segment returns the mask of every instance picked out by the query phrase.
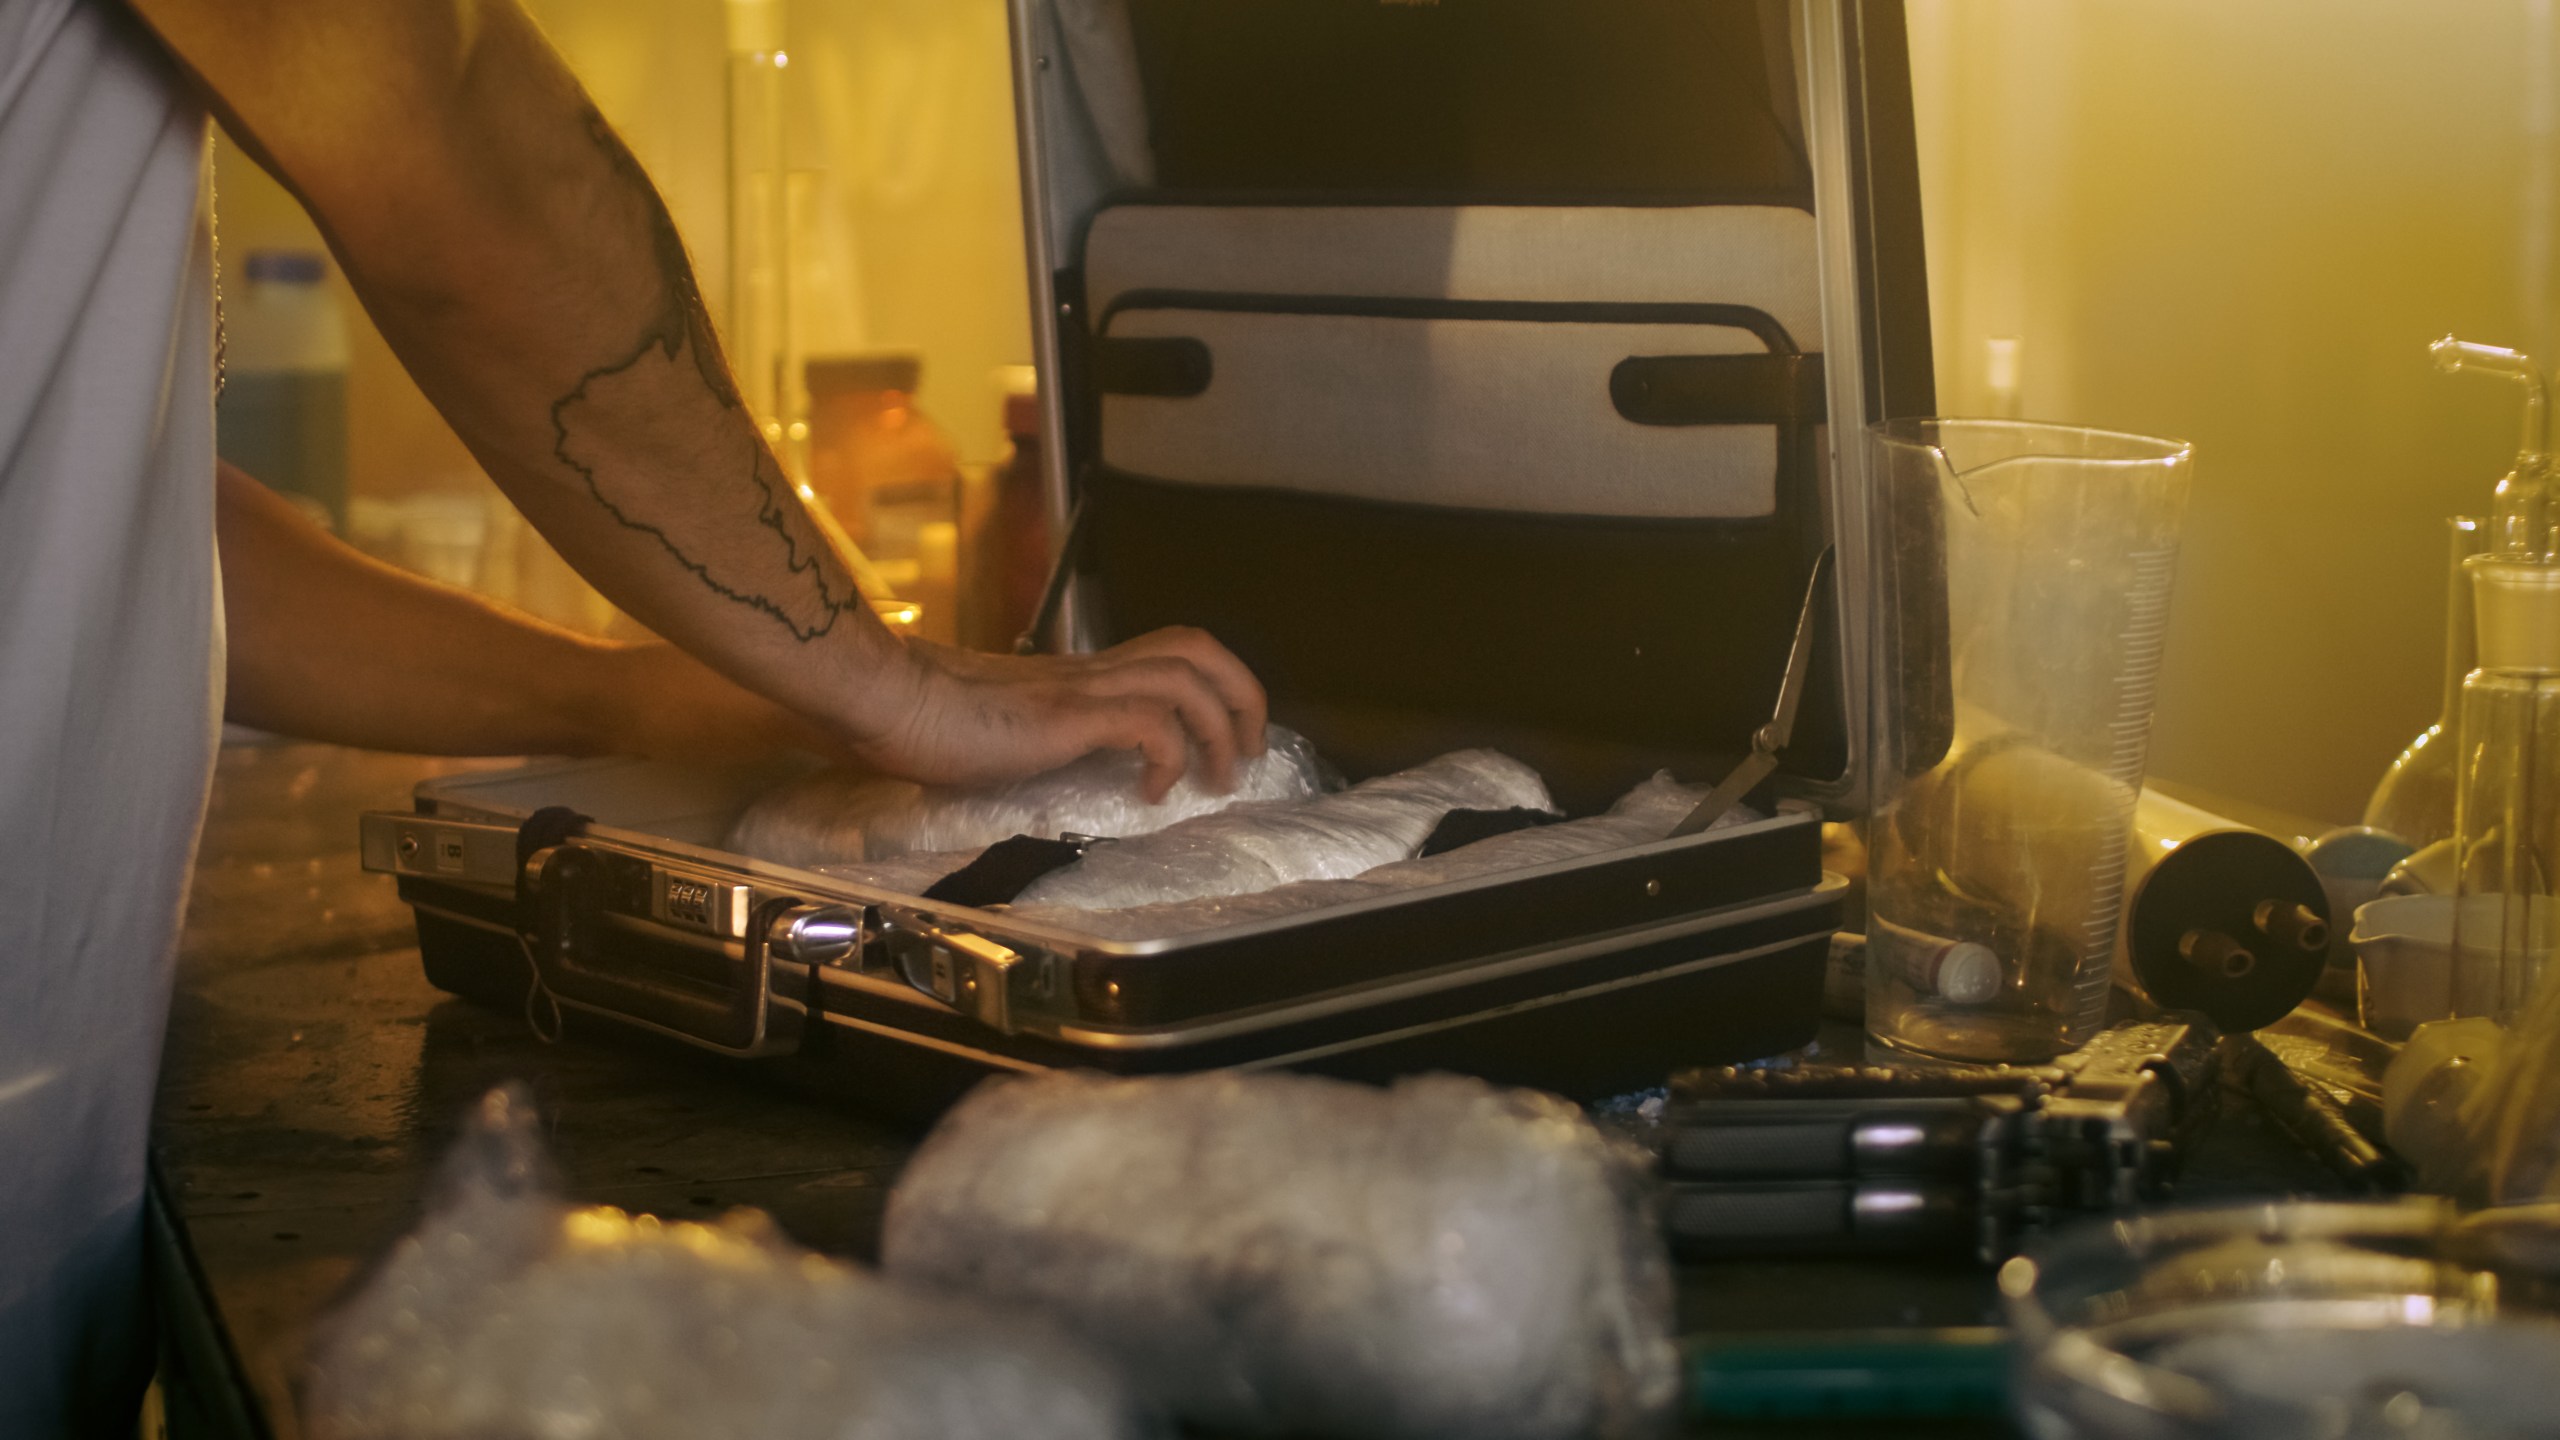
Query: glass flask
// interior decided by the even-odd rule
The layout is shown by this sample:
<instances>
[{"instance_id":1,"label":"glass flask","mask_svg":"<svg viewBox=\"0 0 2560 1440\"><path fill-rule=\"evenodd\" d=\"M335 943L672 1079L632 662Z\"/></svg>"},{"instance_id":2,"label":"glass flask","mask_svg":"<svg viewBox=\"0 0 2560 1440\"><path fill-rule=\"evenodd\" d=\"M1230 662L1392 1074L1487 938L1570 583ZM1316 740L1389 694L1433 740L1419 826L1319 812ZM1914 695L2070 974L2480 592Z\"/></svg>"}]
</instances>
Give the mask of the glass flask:
<instances>
[{"instance_id":1,"label":"glass flask","mask_svg":"<svg viewBox=\"0 0 2560 1440\"><path fill-rule=\"evenodd\" d=\"M2516 384L2522 396L2522 440L2513 467L2497 484L2485 549L2463 563L2471 582L2479 664L2463 682L2460 710L2453 950L2454 1009L2457 1015L2488 1015L2507 1026L2519 1019L2552 947L2553 862L2560 859L2560 529L2560 502L2549 452L2549 384L2532 357L2521 351L2462 342L2449 335L2431 345L2431 355L2446 373L2478 373Z\"/></svg>"},{"instance_id":2,"label":"glass flask","mask_svg":"<svg viewBox=\"0 0 2560 1440\"><path fill-rule=\"evenodd\" d=\"M2439 715L2390 765L2372 793L2360 824L2390 833L2417 849L2451 838L2455 831L2457 772L2455 733L2463 681L2476 664L2476 642L2471 581L2463 563L2483 549L2486 527L2476 517L2448 517L2448 587L2443 699Z\"/></svg>"}]
</instances>

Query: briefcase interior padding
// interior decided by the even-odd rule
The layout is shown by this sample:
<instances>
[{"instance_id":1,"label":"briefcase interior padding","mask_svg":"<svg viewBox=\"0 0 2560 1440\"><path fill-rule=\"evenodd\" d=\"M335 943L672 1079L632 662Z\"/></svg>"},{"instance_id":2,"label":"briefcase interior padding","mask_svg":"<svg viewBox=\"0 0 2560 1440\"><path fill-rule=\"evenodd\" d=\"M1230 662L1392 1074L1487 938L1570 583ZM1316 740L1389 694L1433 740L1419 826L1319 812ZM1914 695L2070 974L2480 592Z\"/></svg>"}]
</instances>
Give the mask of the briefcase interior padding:
<instances>
[{"instance_id":1,"label":"briefcase interior padding","mask_svg":"<svg viewBox=\"0 0 2560 1440\"><path fill-rule=\"evenodd\" d=\"M1207 627L1263 673L1279 716L1356 774L1403 767L1456 743L1493 743L1539 767L1569 809L1592 811L1661 766L1706 781L1738 755L1775 697L1806 575L1823 534L1813 357L1796 338L1820 333L1811 215L1792 206L1225 206L1118 205L1097 214L1084 244L1098 462L1084 472L1086 596L1110 638L1177 622ZM1836 776L1845 756L1836 685L1818 683L1797 772Z\"/></svg>"},{"instance_id":2,"label":"briefcase interior padding","mask_svg":"<svg viewBox=\"0 0 2560 1440\"><path fill-rule=\"evenodd\" d=\"M1659 767L1702 781L1728 770L1769 716L1815 558L1839 547L1820 605L1813 671L1779 783L1844 814L1857 806L1857 626L1866 575L1857 488L1836 442L1884 404L1927 407L1928 363L1898 12L1858 0L1699 5L1653 0L1459 0L1418 8L1354 0L1015 0L1016 78L1055 514L1077 520L1058 644L1098 648L1169 623L1209 629L1262 675L1278 716L1356 776L1405 767L1458 744L1491 744L1535 765L1569 810L1593 811Z\"/></svg>"},{"instance_id":3,"label":"briefcase interior padding","mask_svg":"<svg viewBox=\"0 0 2560 1440\"><path fill-rule=\"evenodd\" d=\"M1182 393L1115 393L1108 365L1099 374L1101 461L1113 469L1156 479L1464 509L1672 520L1766 518L1777 511L1780 424L1656 424L1631 419L1612 401L1612 373L1631 357L1764 355L1820 333L1811 215L1779 206L1645 207L1212 207L1151 203L1103 210L1088 235L1086 285L1100 344L1190 342L1200 358Z\"/></svg>"}]
</instances>

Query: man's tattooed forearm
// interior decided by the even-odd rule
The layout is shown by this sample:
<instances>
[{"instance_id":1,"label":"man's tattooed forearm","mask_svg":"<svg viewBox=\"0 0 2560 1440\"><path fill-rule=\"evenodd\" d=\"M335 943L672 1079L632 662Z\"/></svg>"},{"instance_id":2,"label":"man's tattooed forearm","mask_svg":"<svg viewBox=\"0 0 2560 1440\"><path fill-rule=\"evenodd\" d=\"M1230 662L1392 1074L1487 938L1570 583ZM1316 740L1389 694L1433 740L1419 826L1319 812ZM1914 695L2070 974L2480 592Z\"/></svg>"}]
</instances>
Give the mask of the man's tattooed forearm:
<instances>
[{"instance_id":1,"label":"man's tattooed forearm","mask_svg":"<svg viewBox=\"0 0 2560 1440\"><path fill-rule=\"evenodd\" d=\"M621 182L645 205L661 298L634 348L620 359L590 371L552 406L556 458L579 476L598 503L620 524L647 535L715 594L772 617L804 643L829 633L843 615L863 604L756 429L721 355L680 237L648 177L603 119L590 109L588 130ZM654 440L675 440L674 453L699 453L708 438L725 450L734 435L736 460L687 475L655 451Z\"/></svg>"}]
</instances>

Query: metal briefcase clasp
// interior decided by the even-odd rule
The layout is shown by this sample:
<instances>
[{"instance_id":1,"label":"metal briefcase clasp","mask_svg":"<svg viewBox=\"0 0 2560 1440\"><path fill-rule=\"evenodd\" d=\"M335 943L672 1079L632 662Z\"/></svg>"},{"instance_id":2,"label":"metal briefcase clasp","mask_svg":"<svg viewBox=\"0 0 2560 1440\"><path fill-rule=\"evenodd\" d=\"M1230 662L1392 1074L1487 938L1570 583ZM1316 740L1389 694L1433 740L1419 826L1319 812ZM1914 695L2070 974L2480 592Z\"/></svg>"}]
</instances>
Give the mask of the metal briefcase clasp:
<instances>
[{"instance_id":1,"label":"metal briefcase clasp","mask_svg":"<svg viewBox=\"0 0 2560 1440\"><path fill-rule=\"evenodd\" d=\"M797 1048L805 1007L774 996L770 964L821 964L859 945L859 919L846 931L836 907L806 906L793 897L764 894L732 874L674 864L654 853L607 839L573 836L519 855L520 831L503 823L377 811L361 817L364 868L401 877L514 894L514 933L524 948L535 998L632 1022L719 1053L748 1057L784 1053ZM432 895L412 895L413 904L439 909Z\"/></svg>"},{"instance_id":2,"label":"metal briefcase clasp","mask_svg":"<svg viewBox=\"0 0 2560 1440\"><path fill-rule=\"evenodd\" d=\"M660 1030L675 1038L741 1058L786 1053L798 1045L800 1014L775 1006L758 911L771 908L733 877L689 872L619 846L573 838L527 855L525 892L532 905L525 939L536 971L555 1000Z\"/></svg>"},{"instance_id":3,"label":"metal briefcase clasp","mask_svg":"<svg viewBox=\"0 0 2560 1440\"><path fill-rule=\"evenodd\" d=\"M1025 955L988 937L937 922L929 915L884 910L880 933L900 974L914 988L1003 1033L1012 1034L1019 1028L1014 994L1049 963L1027 964Z\"/></svg>"}]
</instances>

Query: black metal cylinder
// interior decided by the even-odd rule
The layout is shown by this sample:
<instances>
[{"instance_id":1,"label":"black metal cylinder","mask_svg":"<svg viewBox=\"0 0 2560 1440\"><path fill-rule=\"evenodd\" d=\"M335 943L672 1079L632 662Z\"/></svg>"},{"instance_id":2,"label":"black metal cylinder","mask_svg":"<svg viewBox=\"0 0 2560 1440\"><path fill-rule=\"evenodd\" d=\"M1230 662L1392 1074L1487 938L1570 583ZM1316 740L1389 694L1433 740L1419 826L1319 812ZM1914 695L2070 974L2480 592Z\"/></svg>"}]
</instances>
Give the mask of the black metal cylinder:
<instances>
[{"instance_id":1,"label":"black metal cylinder","mask_svg":"<svg viewBox=\"0 0 2560 1440\"><path fill-rule=\"evenodd\" d=\"M2269 1025L2309 998L2322 975L2331 920L2326 893L2307 860L2282 840L2258 831L2235 827L2178 834L2145 829L2136 834L2140 873L2131 887L2125 927L2126 986L2162 1008L2200 1011L2228 1033L2244 1032Z\"/></svg>"}]
</instances>

